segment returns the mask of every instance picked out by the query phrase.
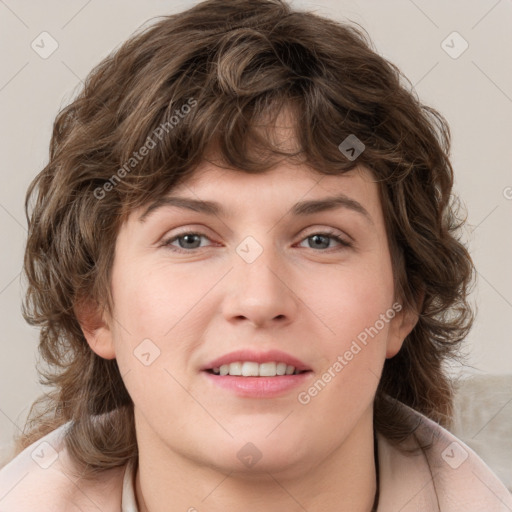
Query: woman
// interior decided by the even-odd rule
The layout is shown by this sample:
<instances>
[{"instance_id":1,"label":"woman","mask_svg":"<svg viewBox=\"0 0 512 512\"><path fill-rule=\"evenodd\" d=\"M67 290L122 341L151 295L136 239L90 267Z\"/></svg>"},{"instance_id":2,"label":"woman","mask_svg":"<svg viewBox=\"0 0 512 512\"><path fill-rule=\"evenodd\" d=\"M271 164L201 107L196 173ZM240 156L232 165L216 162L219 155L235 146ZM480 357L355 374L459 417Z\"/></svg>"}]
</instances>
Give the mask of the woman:
<instances>
[{"instance_id":1,"label":"woman","mask_svg":"<svg viewBox=\"0 0 512 512\"><path fill-rule=\"evenodd\" d=\"M282 1L209 0L177 15L167 16L129 40L91 72L81 93L55 120L50 161L28 189L26 206L30 221L25 263L29 285L25 305L26 320L41 327L40 352L49 365L44 374L53 391L35 406L26 432L18 441L20 454L1 471L1 509L134 511L185 510L276 510L397 511L512 510L512 501L504 486L472 451L443 428L450 424L452 389L443 364L454 355L471 326L472 314L466 299L473 274L472 261L455 233L460 223L450 199L454 175L449 160L449 130L441 115L420 103L402 82L399 70L374 52L363 34L351 26L292 9Z\"/></svg>"}]
</instances>

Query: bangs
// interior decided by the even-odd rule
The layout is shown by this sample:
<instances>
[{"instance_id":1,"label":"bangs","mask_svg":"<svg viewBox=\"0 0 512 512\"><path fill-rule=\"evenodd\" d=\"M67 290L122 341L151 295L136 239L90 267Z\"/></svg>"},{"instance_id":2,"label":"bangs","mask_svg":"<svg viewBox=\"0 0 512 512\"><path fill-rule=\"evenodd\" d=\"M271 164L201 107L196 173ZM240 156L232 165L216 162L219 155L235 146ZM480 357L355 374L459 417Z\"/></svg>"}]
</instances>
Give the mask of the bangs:
<instances>
[{"instance_id":1,"label":"bangs","mask_svg":"<svg viewBox=\"0 0 512 512\"><path fill-rule=\"evenodd\" d=\"M372 127L382 123L382 108L374 108L354 98L350 83L344 88L332 88L332 70L327 70L309 49L297 42L272 41L252 29L239 29L226 33L207 53L208 37L203 38L197 51L191 50L186 61L178 65L166 51L166 60L161 62L157 55L138 71L137 80L130 86L134 89L118 109L123 120L117 127L115 156L118 169L123 169L115 191L122 196L121 203L130 208L135 208L160 195L188 177L200 163L206 160L218 166L251 173L267 171L284 159L297 164L305 164L321 173L334 174L353 169L356 164L341 153L337 146L348 137L354 135L368 147L373 142ZM357 163L370 163L371 152L360 156ZM370 69L361 72L371 75ZM141 149L145 156L140 158Z\"/></svg>"}]
</instances>

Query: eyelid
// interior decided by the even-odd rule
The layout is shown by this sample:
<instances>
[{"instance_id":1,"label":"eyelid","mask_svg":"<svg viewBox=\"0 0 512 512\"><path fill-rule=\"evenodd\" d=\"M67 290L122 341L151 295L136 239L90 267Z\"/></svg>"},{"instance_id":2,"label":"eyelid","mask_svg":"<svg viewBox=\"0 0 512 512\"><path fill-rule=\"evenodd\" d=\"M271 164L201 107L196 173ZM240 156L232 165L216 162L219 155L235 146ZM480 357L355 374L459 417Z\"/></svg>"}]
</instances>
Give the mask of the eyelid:
<instances>
[{"instance_id":1,"label":"eyelid","mask_svg":"<svg viewBox=\"0 0 512 512\"><path fill-rule=\"evenodd\" d=\"M212 235L207 234L212 231L204 226L200 225L196 227L192 225L186 225L188 226L174 228L167 231L160 239L162 244L164 244L178 237L183 236L187 234L194 234L203 236L211 240Z\"/></svg>"},{"instance_id":2,"label":"eyelid","mask_svg":"<svg viewBox=\"0 0 512 512\"><path fill-rule=\"evenodd\" d=\"M353 244L355 241L349 234L336 228L328 227L313 227L310 232L309 230L304 234L302 234L302 239L306 238L315 234L319 234L330 235L341 238L348 244Z\"/></svg>"}]
</instances>

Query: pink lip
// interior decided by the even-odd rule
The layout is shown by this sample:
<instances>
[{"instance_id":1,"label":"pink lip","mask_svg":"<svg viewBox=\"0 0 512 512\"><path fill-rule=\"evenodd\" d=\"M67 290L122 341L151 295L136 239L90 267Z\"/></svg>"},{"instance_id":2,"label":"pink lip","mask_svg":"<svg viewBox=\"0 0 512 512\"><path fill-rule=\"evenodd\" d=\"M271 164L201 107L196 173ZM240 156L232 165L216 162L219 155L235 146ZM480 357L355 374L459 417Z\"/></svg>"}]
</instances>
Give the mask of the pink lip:
<instances>
[{"instance_id":1,"label":"pink lip","mask_svg":"<svg viewBox=\"0 0 512 512\"><path fill-rule=\"evenodd\" d=\"M271 377L251 377L229 376L231 375L222 376L206 372L202 372L207 378L216 385L222 388L229 390L242 397L263 398L271 398L279 396L304 383L312 374L312 372L305 372L300 374Z\"/></svg>"},{"instance_id":2,"label":"pink lip","mask_svg":"<svg viewBox=\"0 0 512 512\"><path fill-rule=\"evenodd\" d=\"M203 373L211 382L220 387L229 390L242 397L265 398L277 397L302 384L310 377L312 373L307 365L300 360L284 352L277 350L272 350L261 352L246 349L232 352L213 360L202 367ZM234 362L255 362L259 364L267 362L281 362L294 367L304 373L271 377L247 377L226 375L221 376L206 371Z\"/></svg>"},{"instance_id":3,"label":"pink lip","mask_svg":"<svg viewBox=\"0 0 512 512\"><path fill-rule=\"evenodd\" d=\"M259 364L267 362L281 362L294 367L300 371L311 370L307 365L298 359L284 352L277 350L271 350L263 352L256 352L252 350L245 349L232 352L213 360L201 367L201 370L209 370L228 364L235 362L255 362ZM257 377L258 379L262 379L261 377ZM245 377L246 380L250 378Z\"/></svg>"}]
</instances>

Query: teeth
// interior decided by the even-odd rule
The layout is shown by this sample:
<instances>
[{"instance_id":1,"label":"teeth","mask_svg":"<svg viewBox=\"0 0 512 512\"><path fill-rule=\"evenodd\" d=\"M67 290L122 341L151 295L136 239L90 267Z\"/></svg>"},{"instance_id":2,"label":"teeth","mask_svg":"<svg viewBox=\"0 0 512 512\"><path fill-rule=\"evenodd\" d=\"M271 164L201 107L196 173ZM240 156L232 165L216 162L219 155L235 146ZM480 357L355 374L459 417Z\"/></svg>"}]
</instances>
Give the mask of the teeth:
<instances>
[{"instance_id":1,"label":"teeth","mask_svg":"<svg viewBox=\"0 0 512 512\"><path fill-rule=\"evenodd\" d=\"M263 363L259 365L259 375L262 376L268 377L269 376L275 376L277 375L276 368L276 363L274 362L266 362L268 363ZM253 364L251 363L244 363L247 364Z\"/></svg>"},{"instance_id":2,"label":"teeth","mask_svg":"<svg viewBox=\"0 0 512 512\"><path fill-rule=\"evenodd\" d=\"M285 375L287 366L286 363L278 363L276 366L276 371L277 375ZM292 366L291 368L293 368Z\"/></svg>"},{"instance_id":3,"label":"teeth","mask_svg":"<svg viewBox=\"0 0 512 512\"><path fill-rule=\"evenodd\" d=\"M261 366L254 362L244 362L242 365L242 376L259 376L259 366ZM231 363L228 368L231 369Z\"/></svg>"},{"instance_id":4,"label":"teeth","mask_svg":"<svg viewBox=\"0 0 512 512\"><path fill-rule=\"evenodd\" d=\"M222 376L228 375L235 376L243 376L247 377L251 376L270 377L295 374L299 372L294 368L296 367L280 362L268 362L260 364L248 361L246 362L235 362L217 367L213 368L213 373Z\"/></svg>"},{"instance_id":5,"label":"teeth","mask_svg":"<svg viewBox=\"0 0 512 512\"><path fill-rule=\"evenodd\" d=\"M236 363L232 363L229 365L223 365L228 367L229 369L229 374L235 376L240 376L243 374L242 371L242 363L240 362L234 362Z\"/></svg>"}]
</instances>

